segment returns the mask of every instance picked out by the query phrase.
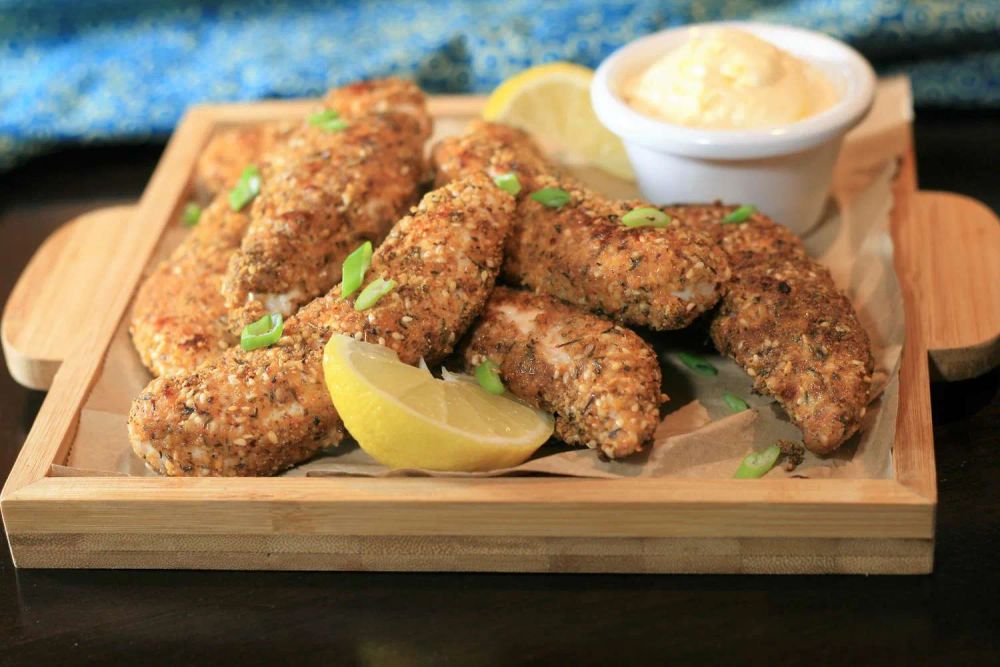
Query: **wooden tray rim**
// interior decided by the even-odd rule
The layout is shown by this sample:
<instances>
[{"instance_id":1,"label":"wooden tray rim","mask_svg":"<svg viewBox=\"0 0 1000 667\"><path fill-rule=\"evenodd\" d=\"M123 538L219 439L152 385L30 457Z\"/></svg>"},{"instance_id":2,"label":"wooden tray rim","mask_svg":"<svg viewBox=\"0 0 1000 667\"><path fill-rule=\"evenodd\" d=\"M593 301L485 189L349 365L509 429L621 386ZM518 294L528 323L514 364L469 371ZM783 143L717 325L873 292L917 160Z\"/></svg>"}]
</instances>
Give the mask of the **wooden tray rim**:
<instances>
[{"instance_id":1,"label":"wooden tray rim","mask_svg":"<svg viewBox=\"0 0 1000 667\"><path fill-rule=\"evenodd\" d=\"M909 399L900 401L891 480L599 480L556 478L494 478L470 480L427 478L387 479L324 478L204 479L190 478L50 477L50 467L65 458L76 429L78 416L145 267L188 188L187 179L199 151L216 126L276 119L302 114L315 105L313 99L194 107L187 113L171 139L125 233L119 258L107 268L122 277L104 310L80 331L80 352L68 356L58 372L0 496L0 507L9 534L40 534L82 530L123 532L311 533L349 535L463 535L795 537L933 538L936 491L926 342L922 330L923 317L911 286L909 267L900 263L906 246L902 235L917 186L912 146L902 161L894 186L893 236L897 245L896 268L903 289L907 323L900 382ZM436 113L477 113L483 102L479 96L432 97L431 108ZM512 508L533 522L509 521Z\"/></svg>"}]
</instances>

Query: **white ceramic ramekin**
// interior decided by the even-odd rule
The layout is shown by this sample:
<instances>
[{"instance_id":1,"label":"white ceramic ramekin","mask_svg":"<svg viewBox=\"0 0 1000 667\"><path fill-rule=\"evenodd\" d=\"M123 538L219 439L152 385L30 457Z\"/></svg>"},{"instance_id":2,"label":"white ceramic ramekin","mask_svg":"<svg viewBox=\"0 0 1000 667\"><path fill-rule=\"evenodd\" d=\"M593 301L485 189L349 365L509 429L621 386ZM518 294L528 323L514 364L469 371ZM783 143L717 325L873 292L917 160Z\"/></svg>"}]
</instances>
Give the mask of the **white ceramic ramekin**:
<instances>
[{"instance_id":1,"label":"white ceramic ramekin","mask_svg":"<svg viewBox=\"0 0 1000 667\"><path fill-rule=\"evenodd\" d=\"M800 234L811 228L820 216L831 181L834 165L844 134L864 117L872 103L876 79L870 64L850 46L820 33L796 28L752 22L727 22L702 24L667 30L636 40L613 53L598 68L591 87L592 106L602 123L623 140L644 197L657 204L707 202L720 199L727 203L756 205L761 211ZM788 125L746 130L707 130L674 125L640 113L625 103L622 86L663 54L681 45L694 27L732 27L753 33L819 68L828 77L838 93L838 102L819 114Z\"/></svg>"}]
</instances>

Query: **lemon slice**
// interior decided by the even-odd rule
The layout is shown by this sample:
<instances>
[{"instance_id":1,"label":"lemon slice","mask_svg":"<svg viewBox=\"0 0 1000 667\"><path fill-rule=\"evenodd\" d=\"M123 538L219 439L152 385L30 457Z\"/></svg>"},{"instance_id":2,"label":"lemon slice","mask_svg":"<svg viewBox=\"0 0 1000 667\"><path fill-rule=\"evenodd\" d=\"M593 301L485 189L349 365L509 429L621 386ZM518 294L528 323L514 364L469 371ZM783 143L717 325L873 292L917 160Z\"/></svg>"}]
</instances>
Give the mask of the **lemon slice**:
<instances>
[{"instance_id":1,"label":"lemon slice","mask_svg":"<svg viewBox=\"0 0 1000 667\"><path fill-rule=\"evenodd\" d=\"M365 451L382 464L394 468L422 468L441 471L482 471L510 467L525 461L552 435L554 425L552 416L523 404L509 395L492 395L466 376L449 376L451 381L437 379L426 369L402 363L395 352L385 347L357 341L348 336L334 335L325 347L323 364L326 384L334 404L348 431Z\"/></svg>"},{"instance_id":2,"label":"lemon slice","mask_svg":"<svg viewBox=\"0 0 1000 667\"><path fill-rule=\"evenodd\" d=\"M589 90L594 71L574 63L556 62L527 69L500 85L488 99L482 115L486 120L500 122L522 128L546 142L553 141L592 164L620 177L634 181L633 172L621 140L602 125L592 109Z\"/></svg>"}]
</instances>

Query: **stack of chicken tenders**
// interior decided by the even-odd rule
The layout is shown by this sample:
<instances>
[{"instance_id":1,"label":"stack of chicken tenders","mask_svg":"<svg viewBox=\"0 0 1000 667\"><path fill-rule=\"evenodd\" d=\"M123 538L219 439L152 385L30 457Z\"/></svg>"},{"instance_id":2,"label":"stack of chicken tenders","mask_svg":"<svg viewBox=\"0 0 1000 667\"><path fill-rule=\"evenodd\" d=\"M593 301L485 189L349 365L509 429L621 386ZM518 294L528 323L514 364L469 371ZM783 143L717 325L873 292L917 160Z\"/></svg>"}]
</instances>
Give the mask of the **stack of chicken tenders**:
<instances>
[{"instance_id":1,"label":"stack of chicken tenders","mask_svg":"<svg viewBox=\"0 0 1000 667\"><path fill-rule=\"evenodd\" d=\"M185 476L273 476L341 441L345 431L323 382L323 347L334 333L389 347L405 362L435 364L454 357L471 369L486 359L495 362L506 388L521 400L555 415L557 439L619 460L650 445L664 402L658 356L632 328L666 332L706 321L714 344L753 377L755 391L773 397L801 432L805 447L819 455L830 453L858 431L869 399L873 362L868 338L849 300L834 284L828 271L808 256L798 238L759 212L718 204L659 206L638 200L615 201L587 189L553 165L526 132L503 125L476 121L463 136L446 138L424 156L432 125L424 94L410 82L389 79L352 84L329 92L317 113L300 122L245 127L216 134L195 170L195 192L212 198L181 245L148 276L135 297L130 323L132 341L154 378L132 404L128 426L132 448L155 472ZM366 240L375 247L364 283L392 277L397 286L368 309L357 311L340 293L341 263ZM247 351L238 344L244 327L270 314L281 314L284 328L275 344ZM250 186L252 198L238 196Z\"/></svg>"}]
</instances>

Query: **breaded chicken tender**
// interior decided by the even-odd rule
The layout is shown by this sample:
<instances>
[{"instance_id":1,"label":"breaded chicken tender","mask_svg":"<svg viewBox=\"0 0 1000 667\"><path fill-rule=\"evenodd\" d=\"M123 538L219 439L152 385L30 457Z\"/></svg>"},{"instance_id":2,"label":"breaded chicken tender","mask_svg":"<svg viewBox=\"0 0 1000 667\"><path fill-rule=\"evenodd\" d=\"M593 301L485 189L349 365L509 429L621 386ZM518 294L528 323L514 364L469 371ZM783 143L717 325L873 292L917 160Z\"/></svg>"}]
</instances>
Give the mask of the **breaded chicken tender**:
<instances>
[{"instance_id":1,"label":"breaded chicken tender","mask_svg":"<svg viewBox=\"0 0 1000 667\"><path fill-rule=\"evenodd\" d=\"M651 206L641 201L613 201L580 186L571 179L556 175L530 137L523 132L495 124L477 122L466 136L442 141L432 152L438 183L472 171L484 171L492 176L514 171L522 185L514 230L507 244L503 276L509 281L611 317L619 322L662 330L683 328L718 302L722 284L730 277L725 255L699 227L672 222L664 227L626 227L621 217L636 208ZM544 188L556 188L568 192L571 201L553 209L532 199L531 194Z\"/></svg>"},{"instance_id":2,"label":"breaded chicken tender","mask_svg":"<svg viewBox=\"0 0 1000 667\"><path fill-rule=\"evenodd\" d=\"M340 281L341 261L364 241L380 242L392 225L417 200L424 175L423 145L429 135L431 121L424 107L424 95L411 83L391 80L353 85L330 94L325 100L329 108L338 110L348 126L335 132L306 122L297 129L292 139L310 147L309 151L283 163L281 168L264 181L251 210L251 222L239 250L231 259L222 288L234 333L268 313L279 312L286 317Z\"/></svg>"},{"instance_id":3,"label":"breaded chicken tender","mask_svg":"<svg viewBox=\"0 0 1000 667\"><path fill-rule=\"evenodd\" d=\"M193 188L197 199L207 201L217 194L231 187L237 182L246 165L259 163L264 156L288 139L296 124L287 122L272 122L225 128L215 132L198 158L193 177Z\"/></svg>"},{"instance_id":4,"label":"breaded chicken tender","mask_svg":"<svg viewBox=\"0 0 1000 667\"><path fill-rule=\"evenodd\" d=\"M316 296L324 293L341 279L341 261L365 240L379 243L397 219L417 200L423 173L423 141L419 121L406 114L388 113L361 117L341 132L331 133L309 126L300 127L301 139L314 149L262 183L261 192L251 207L251 221L238 252L232 255L222 288L234 332L272 311L288 316Z\"/></svg>"},{"instance_id":5,"label":"breaded chicken tender","mask_svg":"<svg viewBox=\"0 0 1000 667\"><path fill-rule=\"evenodd\" d=\"M828 270L808 256L800 240L784 228L758 212L742 223L721 223L722 219L733 211L734 207L708 205L668 207L663 210L693 224L703 224L727 253L734 272L721 305L711 319L711 336L719 351L730 356L753 377L755 390L775 398L802 431L804 444L811 451L821 455L831 453L859 429L868 403L874 363L869 339L847 297L836 287Z\"/></svg>"},{"instance_id":6,"label":"breaded chicken tender","mask_svg":"<svg viewBox=\"0 0 1000 667\"><path fill-rule=\"evenodd\" d=\"M494 178L503 174L516 173L524 194L535 190L535 179L540 176L557 174L557 168L549 162L540 148L525 131L506 125L477 120L471 123L466 134L443 139L434 146L432 152L432 163L435 173L435 184L440 186L476 171L483 171Z\"/></svg>"},{"instance_id":7,"label":"breaded chicken tender","mask_svg":"<svg viewBox=\"0 0 1000 667\"><path fill-rule=\"evenodd\" d=\"M134 450L153 470L170 475L201 476L272 475L307 459L341 439L343 429L323 382L322 348L336 332L392 348L408 364L423 358L434 364L452 351L459 337L482 310L501 267L503 242L512 225L513 199L480 174L428 193L411 215L401 219L373 255L366 283L379 278L397 280L397 286L366 311L355 311L353 298L341 299L339 287L310 303L287 321L281 339L272 347L246 352L237 347L182 377L163 377L153 380L133 403L129 418L129 436Z\"/></svg>"},{"instance_id":8,"label":"breaded chicken tender","mask_svg":"<svg viewBox=\"0 0 1000 667\"><path fill-rule=\"evenodd\" d=\"M508 243L503 275L506 279L602 314L623 323L661 330L683 329L718 302L722 286L729 278L729 268L724 254L701 230L693 226L672 222L664 227L626 227L621 218L634 209L650 205L639 200L612 201L585 189L566 186L571 201L558 208L550 208L527 197L520 201L515 229ZM536 183L543 188L564 186L562 182L549 177L540 177Z\"/></svg>"},{"instance_id":9,"label":"breaded chicken tender","mask_svg":"<svg viewBox=\"0 0 1000 667\"><path fill-rule=\"evenodd\" d=\"M206 360L219 354L238 340L229 333L225 308L220 291L222 278L230 256L239 245L249 220L245 212L233 212L224 197L217 197L201 214L198 224L166 261L160 263L142 284L135 295L129 330L133 342L144 365L155 375L164 375L192 370Z\"/></svg>"},{"instance_id":10,"label":"breaded chicken tender","mask_svg":"<svg viewBox=\"0 0 1000 667\"><path fill-rule=\"evenodd\" d=\"M265 155L288 140L290 134L298 127L297 123L279 121L224 128L214 133L197 160L193 181L195 193L199 199L206 200L232 186L248 164L258 163ZM364 115L393 111L410 115L419 120L421 135L430 136L431 118L424 110L425 102L423 94L410 82L400 79L388 78L378 80L352 83L329 91L323 100L323 108L338 110L346 118L356 118Z\"/></svg>"},{"instance_id":11,"label":"breaded chicken tender","mask_svg":"<svg viewBox=\"0 0 1000 667\"><path fill-rule=\"evenodd\" d=\"M432 134L433 120L426 108L426 96L414 82L398 78L391 77L374 80L354 82L337 88L331 89L323 99L324 108L337 109L344 118L351 118L374 113L383 113L392 112L406 114L417 120L420 126L419 133L425 140Z\"/></svg>"},{"instance_id":12,"label":"breaded chicken tender","mask_svg":"<svg viewBox=\"0 0 1000 667\"><path fill-rule=\"evenodd\" d=\"M661 370L655 353L650 346L631 330L548 296L496 287L483 314L470 331L460 351L470 370L487 359L499 365L501 378L510 392L536 407L556 414L555 435L565 442L598 449L610 458L621 458L637 451L652 438L659 421Z\"/></svg>"},{"instance_id":13,"label":"breaded chicken tender","mask_svg":"<svg viewBox=\"0 0 1000 667\"><path fill-rule=\"evenodd\" d=\"M231 321L222 293L223 280L233 255L239 250L250 223L251 205L238 212L231 211L227 191L236 183L245 163L234 169L236 175L204 210L196 227L166 261L157 266L139 288L134 301L130 329L133 342L147 368L155 375L190 372L200 364L236 343L243 325ZM393 123L385 118L368 123L369 114L395 100L408 109L413 108L414 98L422 103L422 93L411 84L394 79L350 85L331 92L327 99L338 108L342 118L355 122L361 129L380 131ZM268 153L255 157L264 184L278 180L294 165L308 164L310 160L322 159L326 153L322 143L331 137L304 122L273 137L276 142ZM399 192L391 191L388 197L397 219L406 209L412 195L408 191L405 203L397 203ZM417 136L426 131L419 120L411 122L406 115L398 120ZM375 197L376 203L367 207L371 211L380 211L381 198ZM419 175L415 173L410 179L414 194ZM370 236L380 238L385 234L380 222L379 232ZM301 201L305 202L310 195L303 191ZM313 213L306 211L302 215L308 218ZM355 209L366 208L362 202Z\"/></svg>"}]
</instances>

